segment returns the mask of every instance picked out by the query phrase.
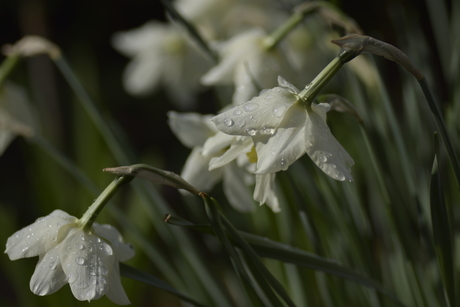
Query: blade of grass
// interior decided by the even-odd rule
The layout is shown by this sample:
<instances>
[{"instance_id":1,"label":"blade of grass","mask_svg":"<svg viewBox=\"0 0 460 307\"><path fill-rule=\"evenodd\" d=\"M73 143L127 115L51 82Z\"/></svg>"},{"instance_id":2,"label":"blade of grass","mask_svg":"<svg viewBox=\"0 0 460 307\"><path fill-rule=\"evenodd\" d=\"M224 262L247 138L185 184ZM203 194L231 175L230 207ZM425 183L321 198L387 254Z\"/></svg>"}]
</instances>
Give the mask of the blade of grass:
<instances>
[{"instance_id":1,"label":"blade of grass","mask_svg":"<svg viewBox=\"0 0 460 307\"><path fill-rule=\"evenodd\" d=\"M167 292L185 301L190 303L195 306L203 307L205 306L201 304L189 297L176 290L176 289L165 282L147 273L125 264L120 262L120 271L121 275L141 282L158 288Z\"/></svg>"},{"instance_id":2,"label":"blade of grass","mask_svg":"<svg viewBox=\"0 0 460 307\"><path fill-rule=\"evenodd\" d=\"M446 299L451 307L456 306L455 281L454 271L455 272L453 252L452 235L449 219L444 197L443 186L441 179L441 175L438 169L439 143L435 133L435 154L432 173L430 189L431 218L432 222L434 246L443 283Z\"/></svg>"},{"instance_id":3,"label":"blade of grass","mask_svg":"<svg viewBox=\"0 0 460 307\"><path fill-rule=\"evenodd\" d=\"M357 283L367 287L373 288L384 295L388 298L393 301L396 306L407 306L387 290L377 281L362 275L350 269L343 266L336 261L316 255L294 247L271 240L267 238L241 231L237 231L240 236L250 245L259 256L275 259L331 274ZM165 221L172 225L181 226L207 233L212 233L212 228L207 225L197 225L178 217L171 217Z\"/></svg>"}]
</instances>

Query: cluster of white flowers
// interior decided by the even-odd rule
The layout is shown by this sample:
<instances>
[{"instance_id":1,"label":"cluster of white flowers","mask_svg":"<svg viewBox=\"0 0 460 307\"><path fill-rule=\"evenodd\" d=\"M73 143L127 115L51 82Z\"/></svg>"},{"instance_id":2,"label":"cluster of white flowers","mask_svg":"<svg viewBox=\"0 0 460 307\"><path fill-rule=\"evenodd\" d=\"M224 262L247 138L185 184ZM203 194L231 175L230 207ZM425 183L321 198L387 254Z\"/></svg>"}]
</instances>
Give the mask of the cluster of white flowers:
<instances>
[{"instance_id":1,"label":"cluster of white flowers","mask_svg":"<svg viewBox=\"0 0 460 307\"><path fill-rule=\"evenodd\" d=\"M186 180L193 183L198 189L209 190L223 176L224 190L229 201L235 208L241 211L251 210L252 202L248 199L245 185L253 183L255 174L255 186L253 198L261 204L266 203L275 212L280 211L279 201L276 195L275 180L275 173L286 169L306 152L314 163L326 174L339 181L352 180L350 167L355 162L334 137L326 123L326 114L330 109L330 105L326 103L306 105L304 100L299 95L299 90L282 78L278 77L279 87L262 91L258 96L245 103L233 107L212 118L208 115L169 113L169 124L182 143L193 149L185 165L182 176ZM211 124L212 120L218 131Z\"/></svg>"},{"instance_id":2,"label":"cluster of white flowers","mask_svg":"<svg viewBox=\"0 0 460 307\"><path fill-rule=\"evenodd\" d=\"M183 144L192 149L180 176L202 191L210 191L217 182L222 180L223 188L229 203L239 211L246 212L254 209L254 200L262 204L266 204L275 212L281 211L276 191L276 172L285 170L306 152L316 165L332 178L341 181L352 180L350 170L353 160L332 135L326 123L326 114L331 108L325 103L307 105L295 87L278 75L295 82L304 82L306 76L311 77L311 73L305 70L306 54L313 54L311 46L314 35L309 35L304 27L297 28L283 46L273 45L271 36L267 34L289 17L282 10L266 13L270 6L260 1L245 1L185 0L176 2L177 10L198 28L205 38L212 41L212 49L218 54L218 62L200 77L201 84L208 86L233 86L233 96L228 102L230 106L217 116L172 112L168 114L171 129ZM252 197L247 187L256 184ZM256 11L254 19L247 18L247 13ZM271 19L263 18L270 15ZM233 18L226 19L231 14ZM313 65L319 64L314 60Z\"/></svg>"},{"instance_id":3,"label":"cluster of white flowers","mask_svg":"<svg viewBox=\"0 0 460 307\"><path fill-rule=\"evenodd\" d=\"M109 225L101 225L94 223L91 231L84 230L78 223L78 219L60 210L55 210L49 215L38 219L32 224L18 231L8 238L5 251L11 260L39 256L39 261L30 282L30 288L33 293L41 296L51 294L57 291L64 285L68 283L74 296L81 301L89 301L97 299L105 295L114 302L121 305L126 305L130 303L121 284L119 269L119 262L128 260L134 256L134 252L131 246L123 243L120 233L113 227Z\"/></svg>"}]
</instances>

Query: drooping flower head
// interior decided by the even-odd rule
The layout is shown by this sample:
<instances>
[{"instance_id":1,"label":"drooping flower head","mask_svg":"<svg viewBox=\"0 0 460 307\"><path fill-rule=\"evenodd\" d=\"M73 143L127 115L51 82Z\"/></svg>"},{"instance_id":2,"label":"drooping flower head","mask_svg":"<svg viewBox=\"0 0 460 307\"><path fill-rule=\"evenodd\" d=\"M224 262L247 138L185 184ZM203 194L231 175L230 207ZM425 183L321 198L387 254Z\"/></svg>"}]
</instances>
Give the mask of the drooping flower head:
<instances>
[{"instance_id":1,"label":"drooping flower head","mask_svg":"<svg viewBox=\"0 0 460 307\"><path fill-rule=\"evenodd\" d=\"M258 87L266 88L274 86L275 77L280 74L284 75L288 74L292 74L289 64L283 54L277 49L268 49L266 45L266 40L268 36L265 31L259 28L254 28L239 34L224 42L215 45L220 58L219 63L208 71L201 79L201 82L206 85L234 85L233 104L240 104L245 102L255 95L259 92Z\"/></svg>"},{"instance_id":2,"label":"drooping flower head","mask_svg":"<svg viewBox=\"0 0 460 307\"><path fill-rule=\"evenodd\" d=\"M188 36L186 32L176 24L155 22L151 21L136 29L124 32L116 33L113 38L113 45L119 51L132 59L126 68L124 75L124 85L127 91L133 95L144 96L153 92L163 86L174 103L181 109L190 109L190 105L195 102L195 94L201 89L200 78L210 66L210 61Z\"/></svg>"},{"instance_id":3,"label":"drooping flower head","mask_svg":"<svg viewBox=\"0 0 460 307\"><path fill-rule=\"evenodd\" d=\"M219 130L227 134L252 137L257 153L257 167L256 174L267 174L285 170L305 153L309 155L313 162L325 173L334 179L341 181L352 180L350 167L354 164L353 160L332 134L326 123L326 113L330 110L330 105L325 103L306 105L304 101L299 95L299 90L282 78L278 77L279 86L274 88L262 91L258 96L245 103L234 107L214 117L213 120Z\"/></svg>"},{"instance_id":4,"label":"drooping flower head","mask_svg":"<svg viewBox=\"0 0 460 307\"><path fill-rule=\"evenodd\" d=\"M130 303L121 284L119 269L119 262L128 260L134 256L134 251L130 245L123 243L120 233L112 226L93 223L91 231L87 231L78 223L78 219L60 210L55 210L49 215L38 219L32 224L18 231L8 238L5 251L11 260L39 256L39 261L30 282L30 288L33 293L42 296L54 293L64 285L68 283L75 298L81 301L89 301L97 299L105 295L113 302L122 305L126 305Z\"/></svg>"}]
</instances>

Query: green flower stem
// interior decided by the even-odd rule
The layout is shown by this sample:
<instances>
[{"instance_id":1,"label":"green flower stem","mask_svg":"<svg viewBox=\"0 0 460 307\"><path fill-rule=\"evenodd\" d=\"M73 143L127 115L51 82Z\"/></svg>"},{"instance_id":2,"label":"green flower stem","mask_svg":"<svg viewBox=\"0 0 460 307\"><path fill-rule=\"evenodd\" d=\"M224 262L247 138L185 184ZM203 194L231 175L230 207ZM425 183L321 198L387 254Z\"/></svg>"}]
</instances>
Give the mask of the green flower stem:
<instances>
[{"instance_id":1,"label":"green flower stem","mask_svg":"<svg viewBox=\"0 0 460 307\"><path fill-rule=\"evenodd\" d=\"M315 1L306 3L300 5L295 8L293 13L289 19L264 39L264 44L267 50L269 50L273 48L302 21L305 17L319 9L323 7L334 10L333 6L323 1Z\"/></svg>"},{"instance_id":2,"label":"green flower stem","mask_svg":"<svg viewBox=\"0 0 460 307\"><path fill-rule=\"evenodd\" d=\"M2 86L8 76L15 67L19 61L20 57L18 54L9 54L11 55L7 56L0 66L0 87Z\"/></svg>"},{"instance_id":3,"label":"green flower stem","mask_svg":"<svg viewBox=\"0 0 460 307\"><path fill-rule=\"evenodd\" d=\"M298 96L308 105L312 103L318 94L320 90L324 87L341 68L344 64L352 59L360 53L352 50L344 50L342 49L338 56L331 61L315 78L312 82L308 84L305 88Z\"/></svg>"},{"instance_id":4,"label":"green flower stem","mask_svg":"<svg viewBox=\"0 0 460 307\"><path fill-rule=\"evenodd\" d=\"M130 182L135 177L129 176L117 176L106 188L98 197L88 209L83 216L78 222L82 227L84 229L88 231L91 229L93 223L100 212L111 198L117 192L121 186Z\"/></svg>"},{"instance_id":5,"label":"green flower stem","mask_svg":"<svg viewBox=\"0 0 460 307\"><path fill-rule=\"evenodd\" d=\"M306 15L312 11L310 10L307 12L297 12L299 11L294 12L288 20L268 36L265 38L264 43L266 49L269 50L273 48L292 30L301 22Z\"/></svg>"},{"instance_id":6,"label":"green flower stem","mask_svg":"<svg viewBox=\"0 0 460 307\"><path fill-rule=\"evenodd\" d=\"M170 0L161 0L161 1L165 8L172 17L186 28L188 32L191 36L198 44L210 57L214 62L217 62L217 55L211 49L206 41L202 37L193 25L180 15L171 3Z\"/></svg>"}]
</instances>

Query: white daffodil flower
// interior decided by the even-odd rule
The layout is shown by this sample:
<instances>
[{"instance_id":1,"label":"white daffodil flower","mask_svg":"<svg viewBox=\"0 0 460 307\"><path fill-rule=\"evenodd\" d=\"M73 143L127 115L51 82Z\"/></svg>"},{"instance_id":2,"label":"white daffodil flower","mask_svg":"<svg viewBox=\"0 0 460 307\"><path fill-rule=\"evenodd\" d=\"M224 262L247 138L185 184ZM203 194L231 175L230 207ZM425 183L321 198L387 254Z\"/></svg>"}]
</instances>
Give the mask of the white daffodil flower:
<instances>
[{"instance_id":1,"label":"white daffodil flower","mask_svg":"<svg viewBox=\"0 0 460 307\"><path fill-rule=\"evenodd\" d=\"M245 103L232 108L216 116L212 120L220 131L230 135L248 136L252 137L257 153L257 167L256 174L267 174L285 170L306 152L316 165L325 173L334 179L341 181L352 180L350 167L354 164L353 160L331 133L326 123L326 113L330 110L330 105L326 103L306 105L302 99L298 96L299 90L282 78L278 77L279 86L271 89L262 91L258 96Z\"/></svg>"},{"instance_id":2,"label":"white daffodil flower","mask_svg":"<svg viewBox=\"0 0 460 307\"><path fill-rule=\"evenodd\" d=\"M39 256L39 261L30 282L30 288L33 293L41 296L54 293L67 283L70 285L73 295L81 301L98 299L104 295L116 304L125 305L130 303L120 282L119 261L127 260L134 256L134 252L130 245L123 243L120 233L113 227L109 225L101 225L94 223L90 232L84 230L78 223L78 219L60 210L55 210L49 215L38 219L32 224L18 231L8 238L5 251L11 260Z\"/></svg>"},{"instance_id":3,"label":"white daffodil flower","mask_svg":"<svg viewBox=\"0 0 460 307\"><path fill-rule=\"evenodd\" d=\"M232 100L234 104L240 104L245 102L258 93L258 87L265 88L269 88L275 86L274 81L277 75L283 75L292 74L289 64L283 55L276 48L267 50L265 41L268 35L260 28L255 28L235 36L229 40L215 46L219 54L220 59L219 64L214 67L210 70L201 78L201 82L205 85L234 85L235 88Z\"/></svg>"},{"instance_id":4,"label":"white daffodil flower","mask_svg":"<svg viewBox=\"0 0 460 307\"><path fill-rule=\"evenodd\" d=\"M116 33L113 38L113 45L116 50L133 59L126 68L124 75L124 85L129 94L142 96L152 93L162 85L174 103L182 109L189 109L195 102L195 94L203 88L200 82L200 78L210 66L210 61L179 26L171 23L167 24L151 21L139 28L124 32Z\"/></svg>"},{"instance_id":5,"label":"white daffodil flower","mask_svg":"<svg viewBox=\"0 0 460 307\"><path fill-rule=\"evenodd\" d=\"M231 205L236 209L242 212L253 211L253 202L246 185L251 183L249 178L250 175L243 166L248 159L246 154L251 151L252 142L249 138L245 141L240 138L229 136L217 130L215 126L211 121L212 116L193 113L178 113L172 111L168 113L169 118L168 122L172 130L181 142L187 147L192 148L192 152L187 159L181 174L181 177L198 189L204 191L210 191L218 181L222 180L224 192Z\"/></svg>"}]
</instances>

